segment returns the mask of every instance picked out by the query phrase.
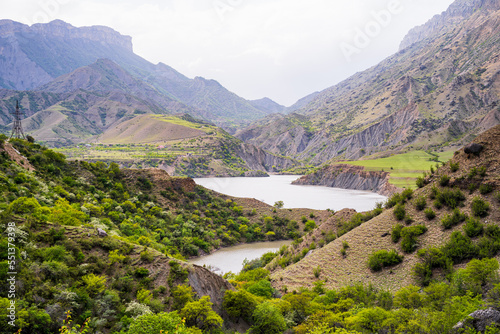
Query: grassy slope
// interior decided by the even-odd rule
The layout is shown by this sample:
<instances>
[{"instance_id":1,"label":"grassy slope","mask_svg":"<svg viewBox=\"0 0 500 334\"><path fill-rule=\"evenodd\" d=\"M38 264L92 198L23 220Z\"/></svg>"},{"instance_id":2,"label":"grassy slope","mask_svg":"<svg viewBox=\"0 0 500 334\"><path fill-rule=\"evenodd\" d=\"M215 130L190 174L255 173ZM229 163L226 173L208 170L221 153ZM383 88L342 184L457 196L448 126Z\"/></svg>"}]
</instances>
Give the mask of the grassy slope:
<instances>
[{"instance_id":1,"label":"grassy slope","mask_svg":"<svg viewBox=\"0 0 500 334\"><path fill-rule=\"evenodd\" d=\"M105 144L131 144L135 143L139 144L152 143L166 143L170 141L194 138L204 136L209 132L216 132L216 127L190 122L174 116L152 115L150 114L138 116L109 129L98 138L98 142Z\"/></svg>"},{"instance_id":2,"label":"grassy slope","mask_svg":"<svg viewBox=\"0 0 500 334\"><path fill-rule=\"evenodd\" d=\"M313 270L319 265L322 269L320 279L326 280L326 287L335 288L354 283L372 284L377 287L394 290L409 284L415 283L412 273L413 266L419 262L415 252L411 254L406 254L403 263L374 274L367 266L369 256L374 252L382 249L395 250L400 254L404 254L399 243L395 245L391 240L390 231L398 222L393 213L393 209L387 209L381 214L318 250L299 262L276 272L272 276L275 287L287 286L289 290L297 289L301 286L311 286L318 279L314 277ZM495 196L496 192L500 189L500 161L498 154L500 147L500 127L498 126L479 137L476 142L486 138L483 142L487 145L484 151L479 158L475 157L468 159L466 154L462 150L454 156L452 161L460 163L459 171L452 173L448 164L440 168L437 173L429 178L431 184L415 191L413 199L424 195L427 199L427 207L431 207L438 215L431 222L426 219L423 211L417 211L411 199L406 206L407 213L415 219L413 225L424 224L429 230L419 238L419 247L440 246L446 242L453 231L462 231L462 224L448 230L443 229L440 222L443 217L452 211L445 207L439 210L432 206L432 201L428 198L432 186L439 186L439 175L448 175L452 177L450 184L456 183L458 186L466 188L462 190L468 198L460 210L470 215L472 198L479 195L491 204L490 216L480 219L484 223L500 224L500 204ZM474 182L480 184L491 183L496 191L486 195L482 195L476 190L470 194L466 187L467 182ZM472 168L482 166L486 167L487 173L484 179L476 177L470 181L467 176ZM349 246L346 257L341 256L342 242L348 242Z\"/></svg>"},{"instance_id":3,"label":"grassy slope","mask_svg":"<svg viewBox=\"0 0 500 334\"><path fill-rule=\"evenodd\" d=\"M449 151L434 155L428 153L424 151L413 151L407 153L395 155L388 157L376 159L341 162L340 163L361 166L365 167L366 170L381 171L385 171L390 172L390 183L402 188L415 188L415 181L417 177L421 176L423 172L427 172L431 167L436 165L437 161L435 159L438 157L439 162L446 162L452 157L453 151Z\"/></svg>"}]
</instances>

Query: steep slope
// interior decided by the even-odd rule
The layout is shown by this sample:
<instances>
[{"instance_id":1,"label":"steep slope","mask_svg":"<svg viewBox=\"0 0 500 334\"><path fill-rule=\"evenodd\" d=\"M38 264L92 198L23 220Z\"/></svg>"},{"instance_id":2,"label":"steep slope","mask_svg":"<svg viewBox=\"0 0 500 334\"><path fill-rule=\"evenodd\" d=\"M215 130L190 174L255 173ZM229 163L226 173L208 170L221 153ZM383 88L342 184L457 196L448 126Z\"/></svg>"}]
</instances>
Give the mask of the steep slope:
<instances>
[{"instance_id":1,"label":"steep slope","mask_svg":"<svg viewBox=\"0 0 500 334\"><path fill-rule=\"evenodd\" d=\"M30 27L10 20L0 20L0 88L19 90L31 90L47 84L58 77L64 76L42 89L50 91L84 89L89 84L95 89L118 89L127 94L146 93L145 97L153 98L165 109L172 108L172 99L187 105L194 109L204 110L198 114L215 123L228 125L244 123L263 117L269 113L265 108L262 110L223 87L217 81L200 78L190 79L164 64L153 65L133 52L131 38L106 27L97 26L77 28L59 20L44 24L36 24ZM91 76L91 71L99 71L98 67L104 65L102 61L89 68L77 70L95 63L98 59L109 59L130 73L130 75L115 70L111 78L96 78ZM120 84L115 79L122 79L127 81ZM98 80L100 85L96 86L93 81ZM66 85L65 89L61 89L60 84ZM75 76L80 78L69 82ZM145 89L144 81L150 87ZM64 75L74 72L69 77Z\"/></svg>"},{"instance_id":2,"label":"steep slope","mask_svg":"<svg viewBox=\"0 0 500 334\"><path fill-rule=\"evenodd\" d=\"M279 138L274 144L264 139L280 125L271 120L261 125L258 129L251 127L238 133L238 137L276 153L285 153L300 159L309 159L314 163L321 163L337 157L355 159L380 151L437 147L466 142L479 133L497 124L499 119L500 81L500 42L500 7L496 1L474 2L486 6L468 16L464 14L455 25L444 25L443 32L406 48L372 68L357 74L335 86L324 90L299 112L305 116L314 135L304 142L305 147L295 150L279 147ZM442 15L451 15L455 5ZM286 136L285 132L280 134L280 138ZM289 131L297 132L295 128Z\"/></svg>"},{"instance_id":3,"label":"steep slope","mask_svg":"<svg viewBox=\"0 0 500 334\"><path fill-rule=\"evenodd\" d=\"M449 207L454 203L450 199L455 198L459 212L468 215L467 222L476 221L487 230L495 230L500 228L500 181L500 159L498 155L500 148L500 124L473 140L484 148L479 154L465 153L465 148L458 151L450 162L426 178L427 185L413 192L406 192L406 197L394 197L395 200L405 203L385 210L379 215L360 225L324 247L313 252L298 263L290 265L283 270L279 269L276 262L269 265L276 271L272 276L274 286L286 286L291 290L305 284L311 286L314 281L313 269L319 266L321 270L321 278L327 287L340 287L344 285L357 283L368 284L391 290L395 290L410 284L419 284L428 277L414 276L413 271L416 264L422 262L424 258L417 256L416 248L421 249L432 247L438 248L446 244L448 248L442 250L444 256L452 256L449 260L457 266L475 257L498 257L498 249L486 251L489 246L489 233L482 238L476 234L470 237L462 237L462 246L450 246L451 235L463 229L465 224L462 220L449 223L455 211ZM410 249L406 249L402 242L392 242L391 237L395 226L401 223L394 211L404 207L406 226L422 225L426 227L425 233L414 240ZM369 270L368 263L370 257L375 251L384 250L393 250L405 256L403 262L377 272ZM436 218L427 218L422 210L417 209L417 201L422 199L426 207L436 212ZM486 201L490 207L485 211L478 211L476 201ZM430 268L427 274L439 276L440 270ZM463 199L459 199L458 191L462 194ZM455 254L453 247L458 247ZM467 251L461 247L469 247ZM323 230L321 225L318 230Z\"/></svg>"}]
</instances>

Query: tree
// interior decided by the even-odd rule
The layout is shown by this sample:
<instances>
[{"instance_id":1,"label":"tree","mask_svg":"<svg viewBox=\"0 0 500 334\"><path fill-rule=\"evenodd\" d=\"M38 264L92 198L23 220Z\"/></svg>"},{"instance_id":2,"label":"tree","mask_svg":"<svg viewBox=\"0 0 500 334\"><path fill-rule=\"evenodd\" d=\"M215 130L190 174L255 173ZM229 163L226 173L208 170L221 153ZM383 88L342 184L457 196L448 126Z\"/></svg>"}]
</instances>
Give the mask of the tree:
<instances>
[{"instance_id":1,"label":"tree","mask_svg":"<svg viewBox=\"0 0 500 334\"><path fill-rule=\"evenodd\" d=\"M251 294L245 290L235 291L227 290L224 295L223 306L229 315L230 316L238 320L241 318L245 319L246 321L250 321L253 313L258 303L255 297Z\"/></svg>"},{"instance_id":2,"label":"tree","mask_svg":"<svg viewBox=\"0 0 500 334\"><path fill-rule=\"evenodd\" d=\"M195 326L205 331L221 327L223 322L222 318L215 312L213 311L211 307L213 304L210 300L210 296L203 296L200 300L187 303L181 311L180 314L182 317L186 319L186 324L189 326Z\"/></svg>"},{"instance_id":3,"label":"tree","mask_svg":"<svg viewBox=\"0 0 500 334\"><path fill-rule=\"evenodd\" d=\"M150 334L163 332L164 333L189 334L202 333L195 329L187 328L183 322L181 316L176 311L169 313L145 314L134 319L127 333L132 334Z\"/></svg>"},{"instance_id":4,"label":"tree","mask_svg":"<svg viewBox=\"0 0 500 334\"><path fill-rule=\"evenodd\" d=\"M284 207L284 202L280 200L281 201L276 201L274 204L274 208L279 209L280 209Z\"/></svg>"},{"instance_id":5,"label":"tree","mask_svg":"<svg viewBox=\"0 0 500 334\"><path fill-rule=\"evenodd\" d=\"M248 292L249 292L257 296L259 296L267 298L271 298L273 294L274 290L271 285L269 281L264 279L259 281L248 288Z\"/></svg>"},{"instance_id":6,"label":"tree","mask_svg":"<svg viewBox=\"0 0 500 334\"><path fill-rule=\"evenodd\" d=\"M252 333L261 334L276 334L281 333L287 328L285 320L283 316L280 312L277 307L272 304L268 301L258 305L253 314L254 324L252 327Z\"/></svg>"},{"instance_id":7,"label":"tree","mask_svg":"<svg viewBox=\"0 0 500 334\"><path fill-rule=\"evenodd\" d=\"M181 310L186 304L193 301L193 296L194 294L191 286L182 284L184 285L177 285L172 291L172 296L174 301L173 305L173 309L177 310Z\"/></svg>"}]
</instances>

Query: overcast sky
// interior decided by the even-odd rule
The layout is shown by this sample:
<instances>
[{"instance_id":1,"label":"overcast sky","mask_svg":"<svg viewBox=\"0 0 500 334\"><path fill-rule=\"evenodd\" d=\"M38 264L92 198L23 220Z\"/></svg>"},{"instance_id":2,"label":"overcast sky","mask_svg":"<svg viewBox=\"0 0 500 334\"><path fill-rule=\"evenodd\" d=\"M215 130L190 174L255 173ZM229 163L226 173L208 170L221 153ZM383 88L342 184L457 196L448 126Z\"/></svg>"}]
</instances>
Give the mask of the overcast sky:
<instances>
[{"instance_id":1,"label":"overcast sky","mask_svg":"<svg viewBox=\"0 0 500 334\"><path fill-rule=\"evenodd\" d=\"M287 106L310 93L324 89L337 83L357 72L372 66L397 51L400 42L410 28L424 23L434 15L443 12L454 0L217 0L0 0L0 16L29 24L61 19L75 26L105 25L133 38L134 49L137 54L154 63L163 62L189 77L201 76L218 81L228 89L247 99L267 97Z\"/></svg>"}]
</instances>

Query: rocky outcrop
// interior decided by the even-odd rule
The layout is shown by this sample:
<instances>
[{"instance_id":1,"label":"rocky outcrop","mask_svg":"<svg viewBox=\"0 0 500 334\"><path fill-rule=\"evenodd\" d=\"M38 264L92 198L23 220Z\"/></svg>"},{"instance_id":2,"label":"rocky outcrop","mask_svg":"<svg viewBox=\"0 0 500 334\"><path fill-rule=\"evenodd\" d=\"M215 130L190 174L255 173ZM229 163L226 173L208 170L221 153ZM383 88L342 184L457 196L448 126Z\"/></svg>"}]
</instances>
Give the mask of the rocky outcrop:
<instances>
[{"instance_id":1,"label":"rocky outcrop","mask_svg":"<svg viewBox=\"0 0 500 334\"><path fill-rule=\"evenodd\" d=\"M192 287L194 292L199 296L209 296L216 312L222 315L223 309L223 298L225 290L234 290L234 287L226 280L207 269L197 265L191 265L188 268L188 284Z\"/></svg>"},{"instance_id":2,"label":"rocky outcrop","mask_svg":"<svg viewBox=\"0 0 500 334\"><path fill-rule=\"evenodd\" d=\"M446 11L439 15L435 15L433 18L423 25L413 28L404 38L400 45L400 51L414 44L424 40L429 39L437 35L461 22L465 19L468 18L478 10L500 10L500 0L458 0L451 4Z\"/></svg>"},{"instance_id":3,"label":"rocky outcrop","mask_svg":"<svg viewBox=\"0 0 500 334\"><path fill-rule=\"evenodd\" d=\"M298 164L297 162L289 158L281 157L270 153L253 145L242 143L236 151L237 156L241 158L247 165L250 170L258 170L270 172L275 172L290 168Z\"/></svg>"},{"instance_id":4,"label":"rocky outcrop","mask_svg":"<svg viewBox=\"0 0 500 334\"><path fill-rule=\"evenodd\" d=\"M474 329L479 332L485 332L486 328L493 325L496 326L500 325L500 312L492 308L483 310L479 310L469 314L468 318L456 324L453 328L457 333L463 332L459 330L470 329Z\"/></svg>"},{"instance_id":5,"label":"rocky outcrop","mask_svg":"<svg viewBox=\"0 0 500 334\"><path fill-rule=\"evenodd\" d=\"M385 196L388 196L398 191L398 188L389 183L389 172L369 171L365 171L363 167L346 165L342 164L343 165L334 165L326 166L313 173L306 175L295 181L291 184L300 185L319 185L337 188L372 191Z\"/></svg>"}]
</instances>

